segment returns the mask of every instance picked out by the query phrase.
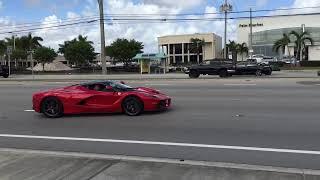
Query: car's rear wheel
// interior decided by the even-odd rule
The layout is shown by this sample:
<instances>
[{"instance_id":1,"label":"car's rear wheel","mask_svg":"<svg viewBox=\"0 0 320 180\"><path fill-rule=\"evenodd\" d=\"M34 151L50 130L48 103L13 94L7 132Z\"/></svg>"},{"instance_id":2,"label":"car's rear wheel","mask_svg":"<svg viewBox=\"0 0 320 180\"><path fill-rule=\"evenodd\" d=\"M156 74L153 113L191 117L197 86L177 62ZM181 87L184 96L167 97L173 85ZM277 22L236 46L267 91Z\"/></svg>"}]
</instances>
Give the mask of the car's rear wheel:
<instances>
[{"instance_id":1,"label":"car's rear wheel","mask_svg":"<svg viewBox=\"0 0 320 180\"><path fill-rule=\"evenodd\" d=\"M9 74L3 74L4 79L5 78L8 78L9 76Z\"/></svg>"},{"instance_id":2,"label":"car's rear wheel","mask_svg":"<svg viewBox=\"0 0 320 180\"><path fill-rule=\"evenodd\" d=\"M200 75L197 71L193 70L191 72L190 70L189 77L192 78L198 78Z\"/></svg>"},{"instance_id":3,"label":"car's rear wheel","mask_svg":"<svg viewBox=\"0 0 320 180\"><path fill-rule=\"evenodd\" d=\"M125 99L122 104L123 111L128 115L131 116L136 116L140 115L143 111L143 104L138 98L134 97L129 97Z\"/></svg>"},{"instance_id":4,"label":"car's rear wheel","mask_svg":"<svg viewBox=\"0 0 320 180\"><path fill-rule=\"evenodd\" d=\"M63 114L63 106L60 100L55 97L47 97L49 98L44 99L42 103L41 104L41 111L46 117L51 118L57 118L62 116Z\"/></svg>"},{"instance_id":5,"label":"car's rear wheel","mask_svg":"<svg viewBox=\"0 0 320 180\"><path fill-rule=\"evenodd\" d=\"M262 71L259 69L258 69L255 74L257 75L255 76L262 76Z\"/></svg>"},{"instance_id":6,"label":"car's rear wheel","mask_svg":"<svg viewBox=\"0 0 320 180\"><path fill-rule=\"evenodd\" d=\"M219 71L219 76L222 78L228 77L228 73L227 70L223 69Z\"/></svg>"}]
</instances>

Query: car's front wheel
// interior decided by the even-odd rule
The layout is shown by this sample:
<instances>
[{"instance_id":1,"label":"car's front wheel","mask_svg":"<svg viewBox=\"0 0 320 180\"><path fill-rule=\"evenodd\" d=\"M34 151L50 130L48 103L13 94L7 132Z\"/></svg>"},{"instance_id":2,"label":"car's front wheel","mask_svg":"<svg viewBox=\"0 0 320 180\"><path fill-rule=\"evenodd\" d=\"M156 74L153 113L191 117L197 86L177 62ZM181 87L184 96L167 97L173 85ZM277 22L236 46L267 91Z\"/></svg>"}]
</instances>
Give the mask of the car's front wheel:
<instances>
[{"instance_id":1,"label":"car's front wheel","mask_svg":"<svg viewBox=\"0 0 320 180\"><path fill-rule=\"evenodd\" d=\"M129 97L125 99L122 104L123 111L128 115L131 116L136 116L140 115L143 111L143 104L138 98L134 97Z\"/></svg>"},{"instance_id":2,"label":"car's front wheel","mask_svg":"<svg viewBox=\"0 0 320 180\"><path fill-rule=\"evenodd\" d=\"M219 71L219 76L222 78L228 77L228 71L224 69L223 69Z\"/></svg>"},{"instance_id":3,"label":"car's front wheel","mask_svg":"<svg viewBox=\"0 0 320 180\"><path fill-rule=\"evenodd\" d=\"M57 118L62 116L63 114L63 106L60 100L55 97L47 97L49 98L44 99L42 103L41 104L41 111L46 117L51 118Z\"/></svg>"},{"instance_id":4,"label":"car's front wheel","mask_svg":"<svg viewBox=\"0 0 320 180\"><path fill-rule=\"evenodd\" d=\"M195 71L196 70L191 70L189 74L189 77L192 78L199 78L200 75L199 72Z\"/></svg>"},{"instance_id":5,"label":"car's front wheel","mask_svg":"<svg viewBox=\"0 0 320 180\"><path fill-rule=\"evenodd\" d=\"M269 68L265 71L265 75L271 75L272 74L272 70L273 69Z\"/></svg>"},{"instance_id":6,"label":"car's front wheel","mask_svg":"<svg viewBox=\"0 0 320 180\"><path fill-rule=\"evenodd\" d=\"M9 76L9 74L3 74L4 79L5 78L8 78Z\"/></svg>"}]
</instances>

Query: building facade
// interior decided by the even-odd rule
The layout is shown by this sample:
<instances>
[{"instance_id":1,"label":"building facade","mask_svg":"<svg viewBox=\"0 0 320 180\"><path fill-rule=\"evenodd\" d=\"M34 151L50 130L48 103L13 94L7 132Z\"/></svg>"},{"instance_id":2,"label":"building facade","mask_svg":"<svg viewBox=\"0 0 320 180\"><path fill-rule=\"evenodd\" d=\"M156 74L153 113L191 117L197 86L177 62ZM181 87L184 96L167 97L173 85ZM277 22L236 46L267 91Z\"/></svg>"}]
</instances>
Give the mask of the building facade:
<instances>
[{"instance_id":1,"label":"building facade","mask_svg":"<svg viewBox=\"0 0 320 180\"><path fill-rule=\"evenodd\" d=\"M164 52L167 56L166 62L170 65L175 65L190 64L199 63L205 60L217 58L221 57L222 47L222 38L214 33L207 33L205 34L198 34L176 35L172 35L168 36L158 37L158 44L160 52ZM190 48L190 41L192 38L196 38L204 40L205 44L201 49L199 54Z\"/></svg>"},{"instance_id":2,"label":"building facade","mask_svg":"<svg viewBox=\"0 0 320 180\"><path fill-rule=\"evenodd\" d=\"M252 24L253 33L252 34L252 38L253 54L262 54L266 56L280 57L287 56L293 56L296 54L295 49L294 38L292 35L291 38L292 43L290 43L288 47L285 48L285 53L273 51L273 46L276 41L282 38L284 33L288 34L293 30L301 33L303 29L308 32L309 32L310 36L314 41L314 45L310 47L311 43L307 43L306 54L305 52L304 58L305 60L314 61L320 61L320 21L318 21L320 15L297 15L295 16L282 16L272 17L258 18L254 18ZM249 46L250 36L250 19L246 19L238 21L237 39L238 43L246 42Z\"/></svg>"}]
</instances>

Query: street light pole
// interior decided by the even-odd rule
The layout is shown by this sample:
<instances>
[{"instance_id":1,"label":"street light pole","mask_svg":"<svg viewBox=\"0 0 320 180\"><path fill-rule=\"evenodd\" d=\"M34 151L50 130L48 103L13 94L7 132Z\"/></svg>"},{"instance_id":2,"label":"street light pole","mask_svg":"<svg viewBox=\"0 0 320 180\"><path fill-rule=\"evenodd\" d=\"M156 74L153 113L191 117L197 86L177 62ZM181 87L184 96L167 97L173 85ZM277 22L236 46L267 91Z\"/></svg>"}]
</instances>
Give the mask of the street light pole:
<instances>
[{"instance_id":1,"label":"street light pole","mask_svg":"<svg viewBox=\"0 0 320 180\"><path fill-rule=\"evenodd\" d=\"M224 57L228 59L227 52L227 17L228 11L232 11L232 7L229 3L228 5L228 1L226 0L225 1L225 3L224 4L220 6L220 11L223 12L224 12L225 16L225 25L224 40Z\"/></svg>"},{"instance_id":2,"label":"street light pole","mask_svg":"<svg viewBox=\"0 0 320 180\"><path fill-rule=\"evenodd\" d=\"M250 8L250 39L249 52L250 60L252 58L253 52L253 35L252 37L253 33L252 27L253 29L252 22L252 8Z\"/></svg>"},{"instance_id":3,"label":"street light pole","mask_svg":"<svg viewBox=\"0 0 320 180\"><path fill-rule=\"evenodd\" d=\"M102 70L102 74L107 74L106 62L105 53L105 36L104 23L104 19L103 4L103 0L98 0L100 16L100 28L101 44L101 54L100 54Z\"/></svg>"}]
</instances>

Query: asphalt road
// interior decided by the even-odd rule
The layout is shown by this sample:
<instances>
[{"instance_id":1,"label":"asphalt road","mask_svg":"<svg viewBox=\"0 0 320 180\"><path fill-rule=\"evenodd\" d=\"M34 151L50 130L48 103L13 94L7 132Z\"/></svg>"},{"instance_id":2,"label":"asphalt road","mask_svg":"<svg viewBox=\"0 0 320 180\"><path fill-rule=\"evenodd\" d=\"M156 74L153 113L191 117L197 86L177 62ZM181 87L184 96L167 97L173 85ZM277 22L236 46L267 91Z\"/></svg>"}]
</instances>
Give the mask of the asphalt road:
<instances>
[{"instance_id":1,"label":"asphalt road","mask_svg":"<svg viewBox=\"0 0 320 180\"><path fill-rule=\"evenodd\" d=\"M58 119L47 119L40 114L24 110L31 110L31 97L32 93L40 90L63 86L69 83L19 82L0 82L0 148L18 148L57 151L68 151L164 158L211 161L290 167L313 169L320 169L320 99L320 81L314 78L311 82L297 83L298 79L267 79L246 78L242 79L210 79L186 80L130 81L129 85L140 86L144 85L154 87L165 92L173 98L173 106L171 110L159 113L148 113L135 118L120 114L88 115L78 115L68 116ZM22 137L13 137L16 135L25 135ZM37 137L27 137L32 135ZM58 137L68 137L63 139Z\"/></svg>"}]
</instances>

